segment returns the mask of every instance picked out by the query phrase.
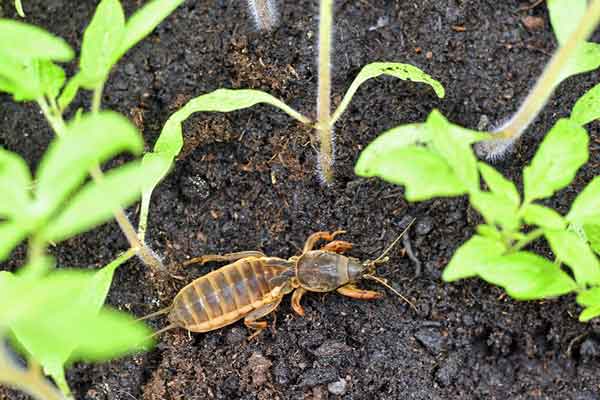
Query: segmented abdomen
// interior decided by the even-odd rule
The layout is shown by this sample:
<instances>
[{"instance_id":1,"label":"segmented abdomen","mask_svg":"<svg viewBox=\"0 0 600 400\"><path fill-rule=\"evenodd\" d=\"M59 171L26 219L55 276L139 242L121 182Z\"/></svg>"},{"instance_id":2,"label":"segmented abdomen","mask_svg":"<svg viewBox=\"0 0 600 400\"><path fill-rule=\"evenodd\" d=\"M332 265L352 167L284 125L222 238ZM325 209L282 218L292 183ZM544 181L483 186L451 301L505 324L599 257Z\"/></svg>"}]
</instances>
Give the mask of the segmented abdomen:
<instances>
[{"instance_id":1,"label":"segmented abdomen","mask_svg":"<svg viewBox=\"0 0 600 400\"><path fill-rule=\"evenodd\" d=\"M265 304L265 300L274 288L269 280L282 272L281 268L270 266L259 258L246 258L225 266L195 280L181 290L175 298L169 316L171 323L194 332L204 332L219 328L232 323L242 318L255 309Z\"/></svg>"}]
</instances>

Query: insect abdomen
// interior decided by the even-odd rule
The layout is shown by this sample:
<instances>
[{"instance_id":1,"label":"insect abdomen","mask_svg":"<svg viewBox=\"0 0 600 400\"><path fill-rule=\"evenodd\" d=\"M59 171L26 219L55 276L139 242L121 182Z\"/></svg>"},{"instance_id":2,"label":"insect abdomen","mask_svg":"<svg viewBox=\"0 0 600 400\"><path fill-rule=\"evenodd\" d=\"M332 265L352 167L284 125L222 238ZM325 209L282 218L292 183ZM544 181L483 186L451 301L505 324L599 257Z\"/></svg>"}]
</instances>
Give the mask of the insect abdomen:
<instances>
[{"instance_id":1,"label":"insect abdomen","mask_svg":"<svg viewBox=\"0 0 600 400\"><path fill-rule=\"evenodd\" d=\"M281 269L274 268L264 264L259 258L239 260L195 280L181 290L174 300L172 309L169 315L170 322L194 332L204 332L219 328L232 323L242 318L255 309L265 304L265 301L273 288L270 282L271 278L281 273Z\"/></svg>"}]
</instances>

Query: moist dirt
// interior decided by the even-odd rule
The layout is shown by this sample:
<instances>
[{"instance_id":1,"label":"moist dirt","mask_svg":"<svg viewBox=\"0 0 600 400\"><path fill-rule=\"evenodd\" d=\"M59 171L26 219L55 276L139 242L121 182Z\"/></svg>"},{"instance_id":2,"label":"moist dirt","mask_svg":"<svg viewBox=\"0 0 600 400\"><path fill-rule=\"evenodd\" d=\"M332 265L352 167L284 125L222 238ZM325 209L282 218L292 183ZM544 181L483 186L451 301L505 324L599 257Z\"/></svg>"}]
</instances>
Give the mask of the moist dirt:
<instances>
[{"instance_id":1,"label":"moist dirt","mask_svg":"<svg viewBox=\"0 0 600 400\"><path fill-rule=\"evenodd\" d=\"M194 115L184 125L185 146L172 171L155 191L151 206L148 241L170 267L171 277L155 276L136 259L118 269L107 303L140 316L168 305L179 289L216 266L181 269L178 263L196 255L258 249L285 258L298 253L306 237L314 231L346 229L345 239L355 243L352 256L374 258L415 218L407 236L423 271L398 248L392 252L390 263L378 271L417 306L413 309L389 292L383 300L363 302L332 294L304 296L305 318L294 315L287 298L269 320L273 327L249 343L242 322L204 335L175 330L162 335L154 351L104 364L74 364L67 376L77 399L199 400L206 399L600 399L600 322L578 323L579 309L573 296L539 302L514 302L500 290L475 279L447 285L440 280L441 272L455 250L470 236L481 219L464 198L442 199L414 204L405 202L402 189L375 179L359 179L352 171L360 151L382 131L400 124L423 121L432 109L438 108L452 121L471 128L494 127L511 114L535 81L556 46L544 4L526 10L527 0L423 0L418 2L382 0L336 1L335 52L333 58L334 104L338 102L362 66L375 60L414 63L442 82L448 95L438 100L428 86L383 77L364 84L336 126L336 184L324 188L316 177L315 134L273 107L263 106L228 114L208 113ZM268 35L255 31L244 1L189 0L149 37L127 54L112 73L103 98L103 107L119 111L137 123L150 149L169 115L194 97L221 87L266 90L307 115L315 115L317 1L298 0L281 3L281 26ZM0 145L23 156L34 169L53 136L35 103L15 104L8 95L0 95ZM559 118L567 116L575 101L600 78L594 72L563 83L525 137L497 167L521 186L523 166L530 161L542 137ZM60 266L98 268L114 259L128 245L114 222L52 248ZM80 48L82 33L92 14L97 1L24 0L28 20L64 37L74 48ZM546 203L563 213L598 169L598 124L590 124L591 160L578 174L573 184ZM21 245L1 268L13 270L23 263L26 249ZM70 111L89 106L90 95L80 94ZM5 16L16 19L11 0L0 1ZM24 395L0 388L1 399L24 399ZM139 0L124 0L128 15L143 3ZM533 246L540 254L551 255L544 242ZM164 327L165 319L151 321L155 328ZM136 221L139 209L131 208L127 213ZM71 75L76 69L75 62L67 67Z\"/></svg>"}]
</instances>

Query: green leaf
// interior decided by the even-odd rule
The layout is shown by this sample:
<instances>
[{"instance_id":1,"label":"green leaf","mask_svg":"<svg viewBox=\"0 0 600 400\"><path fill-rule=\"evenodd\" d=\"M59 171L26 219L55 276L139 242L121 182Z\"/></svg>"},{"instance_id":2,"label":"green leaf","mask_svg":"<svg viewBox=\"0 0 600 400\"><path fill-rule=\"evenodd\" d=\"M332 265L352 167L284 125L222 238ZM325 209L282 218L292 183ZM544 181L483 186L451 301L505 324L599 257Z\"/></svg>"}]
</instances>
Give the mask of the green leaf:
<instances>
[{"instance_id":1,"label":"green leaf","mask_svg":"<svg viewBox=\"0 0 600 400\"><path fill-rule=\"evenodd\" d=\"M504 197L516 206L520 206L520 196L514 183L507 179L494 168L482 162L478 162L479 170L484 180L492 193Z\"/></svg>"},{"instance_id":2,"label":"green leaf","mask_svg":"<svg viewBox=\"0 0 600 400\"><path fill-rule=\"evenodd\" d=\"M540 227L548 229L561 230L566 228L567 222L561 215L554 210L544 206L536 204L526 204L522 210L522 216L526 223L530 225L536 225Z\"/></svg>"},{"instance_id":3,"label":"green leaf","mask_svg":"<svg viewBox=\"0 0 600 400\"><path fill-rule=\"evenodd\" d=\"M110 171L100 180L87 183L69 202L63 211L48 223L40 233L41 237L47 242L59 242L90 229L112 218L114 210L127 207L140 198L143 189L153 180L158 170L164 165L158 159L158 162L149 162L145 164L138 162L132 162Z\"/></svg>"},{"instance_id":4,"label":"green leaf","mask_svg":"<svg viewBox=\"0 0 600 400\"><path fill-rule=\"evenodd\" d=\"M10 280L9 285L5 285L0 292L0 329L22 323L30 322L34 324L42 318L51 319L56 314L64 310L70 310L73 303L73 299L77 297L81 290L89 280L91 274L87 271L69 269L68 271L58 270L40 279L20 279L16 277Z\"/></svg>"},{"instance_id":5,"label":"green leaf","mask_svg":"<svg viewBox=\"0 0 600 400\"><path fill-rule=\"evenodd\" d=\"M583 230L585 234L586 239L594 252L600 255L600 225L592 224L587 224L583 226Z\"/></svg>"},{"instance_id":6,"label":"green leaf","mask_svg":"<svg viewBox=\"0 0 600 400\"><path fill-rule=\"evenodd\" d=\"M479 191L470 193L470 201L473 207L483 215L486 222L491 225L497 224L510 231L518 230L520 226L520 220L518 214L518 206L516 205L505 196L490 192L483 192Z\"/></svg>"},{"instance_id":7,"label":"green leaf","mask_svg":"<svg viewBox=\"0 0 600 400\"><path fill-rule=\"evenodd\" d=\"M50 61L41 61L39 66L40 80L40 84L41 88L48 97L52 99L57 98L65 82L65 73L63 69Z\"/></svg>"},{"instance_id":8,"label":"green leaf","mask_svg":"<svg viewBox=\"0 0 600 400\"><path fill-rule=\"evenodd\" d=\"M481 224L476 227L476 229L477 233L486 238L495 240L496 241L501 241L502 239L502 235L497 228L497 227L489 225L485 225Z\"/></svg>"},{"instance_id":9,"label":"green leaf","mask_svg":"<svg viewBox=\"0 0 600 400\"><path fill-rule=\"evenodd\" d=\"M517 252L486 260L479 270L480 277L490 283L503 287L510 296L518 300L531 300L559 296L578 289L576 283L557 265L535 254L527 252Z\"/></svg>"},{"instance_id":10,"label":"green leaf","mask_svg":"<svg viewBox=\"0 0 600 400\"><path fill-rule=\"evenodd\" d=\"M9 256L12 251L21 241L25 239L28 233L27 229L21 223L12 221L6 221L0 223L0 261L5 261Z\"/></svg>"},{"instance_id":11,"label":"green leaf","mask_svg":"<svg viewBox=\"0 0 600 400\"><path fill-rule=\"evenodd\" d=\"M0 218L16 218L22 215L31 201L31 195L32 179L26 162L18 155L0 147L0 192L2 195L0 198Z\"/></svg>"},{"instance_id":12,"label":"green leaf","mask_svg":"<svg viewBox=\"0 0 600 400\"><path fill-rule=\"evenodd\" d=\"M29 322L22 324L13 325L13 333L21 348L29 354L42 365L46 374L51 376L64 393L69 393L69 388L64 373L64 367L81 340L77 337L74 341L57 346L47 346L47 338L41 336L52 337L61 333L50 330L46 332L36 329L34 324ZM78 295L72 299L71 309L76 309L80 314L93 315L99 313L105 301L116 269L135 254L131 251L124 254L102 269L89 276L86 282L80 288Z\"/></svg>"},{"instance_id":13,"label":"green leaf","mask_svg":"<svg viewBox=\"0 0 600 400\"><path fill-rule=\"evenodd\" d=\"M489 259L502 255L506 250L504 245L499 241L488 237L484 237L475 235L460 247L454 254L451 260L444 270L442 277L445 282L450 282L471 277L477 276L482 265Z\"/></svg>"},{"instance_id":14,"label":"green leaf","mask_svg":"<svg viewBox=\"0 0 600 400\"><path fill-rule=\"evenodd\" d=\"M426 125L422 123L413 123L399 126L382 133L365 148L361 153L355 167L355 174L368 177L367 172L372 164L376 163L381 157L392 154L401 149L410 145L414 145L420 143L427 143L431 141L430 131Z\"/></svg>"},{"instance_id":15,"label":"green leaf","mask_svg":"<svg viewBox=\"0 0 600 400\"><path fill-rule=\"evenodd\" d=\"M74 52L64 40L53 35L42 29L35 26L18 21L0 18L0 42L2 46L0 50L0 57L4 58L3 54L10 55L13 59L23 63L36 59L51 60L62 62L70 61L74 56Z\"/></svg>"},{"instance_id":16,"label":"green leaf","mask_svg":"<svg viewBox=\"0 0 600 400\"><path fill-rule=\"evenodd\" d=\"M125 18L121 4L119 0L102 0L98 6L92 20L84 32L80 62L80 84L87 89L94 89L105 82L115 61L115 56L121 46L125 33Z\"/></svg>"},{"instance_id":17,"label":"green leaf","mask_svg":"<svg viewBox=\"0 0 600 400\"><path fill-rule=\"evenodd\" d=\"M146 325L125 313L116 311L105 307L99 314L89 319L89 324L84 318L81 324L77 323L77 328L72 336L72 340L78 339L79 345L73 354L72 359L90 362L100 362L142 351L146 351L154 346L154 341L151 337L152 332Z\"/></svg>"},{"instance_id":18,"label":"green leaf","mask_svg":"<svg viewBox=\"0 0 600 400\"><path fill-rule=\"evenodd\" d=\"M250 107L259 103L266 103L272 105L281 109L288 114L306 124L310 123L310 120L298 113L279 100L268 94L260 91L247 89L241 90L219 89L215 91L195 98L191 100L183 107L172 115L166 122L154 147L154 153L163 153L173 158L180 153L183 142L182 127L182 123L194 113L199 112L229 112Z\"/></svg>"},{"instance_id":19,"label":"green leaf","mask_svg":"<svg viewBox=\"0 0 600 400\"><path fill-rule=\"evenodd\" d=\"M0 47L0 58L3 62L0 62L0 78L2 78L2 90L12 94L16 101L27 101L34 100L40 97L44 94L43 89L41 86L40 78L39 60L33 60L17 61L7 54L2 54L2 50Z\"/></svg>"},{"instance_id":20,"label":"green leaf","mask_svg":"<svg viewBox=\"0 0 600 400\"><path fill-rule=\"evenodd\" d=\"M479 189L479 177L476 158L469 142L464 140L461 135L454 135L456 130L452 126L439 111L435 110L430 114L426 123L430 131L431 139L431 147L435 149L449 165L454 174L461 182L464 187L470 192L477 192Z\"/></svg>"},{"instance_id":21,"label":"green leaf","mask_svg":"<svg viewBox=\"0 0 600 400\"><path fill-rule=\"evenodd\" d=\"M18 15L23 18L25 17L25 14L22 5L21 0L15 0L14 2Z\"/></svg>"},{"instance_id":22,"label":"green leaf","mask_svg":"<svg viewBox=\"0 0 600 400\"><path fill-rule=\"evenodd\" d=\"M576 30L579 25L580 20L584 17L587 7L587 0L547 0L547 5L550 15L551 25L559 43L562 45L568 40L570 34Z\"/></svg>"},{"instance_id":23,"label":"green leaf","mask_svg":"<svg viewBox=\"0 0 600 400\"><path fill-rule=\"evenodd\" d=\"M118 51L114 54L113 63L115 63L131 48L148 35L166 18L178 7L185 1L183 0L153 0L147 2L142 8L135 12L127 22L125 26L125 33L121 44Z\"/></svg>"},{"instance_id":24,"label":"green leaf","mask_svg":"<svg viewBox=\"0 0 600 400\"><path fill-rule=\"evenodd\" d=\"M348 106L352 98L360 86L368 80L383 75L392 76L404 80L425 83L431 86L439 98L445 97L445 90L441 83L430 76L418 68L414 66L407 64L387 62L375 62L364 66L355 79L346 93L342 101L336 110L332 117L332 125L341 116Z\"/></svg>"},{"instance_id":25,"label":"green leaf","mask_svg":"<svg viewBox=\"0 0 600 400\"><path fill-rule=\"evenodd\" d=\"M577 297L577 303L585 307L584 311L580 314L579 319L580 321L585 322L590 320L600 315L600 287L595 287L590 289L580 292Z\"/></svg>"},{"instance_id":26,"label":"green leaf","mask_svg":"<svg viewBox=\"0 0 600 400\"><path fill-rule=\"evenodd\" d=\"M58 100L58 106L61 112L65 110L71 103L75 97L81 85L80 81L82 76L78 73L71 78L67 83Z\"/></svg>"},{"instance_id":27,"label":"green leaf","mask_svg":"<svg viewBox=\"0 0 600 400\"><path fill-rule=\"evenodd\" d=\"M599 305L587 308L580 314L579 319L580 322L586 322L600 315L600 305Z\"/></svg>"},{"instance_id":28,"label":"green leaf","mask_svg":"<svg viewBox=\"0 0 600 400\"><path fill-rule=\"evenodd\" d=\"M574 233L566 231L556 231L546 230L544 233L554 253L558 259L568 265L573 271L575 279L580 286L600 284L600 266L594 254L587 244Z\"/></svg>"},{"instance_id":29,"label":"green leaf","mask_svg":"<svg viewBox=\"0 0 600 400\"><path fill-rule=\"evenodd\" d=\"M542 142L530 165L524 168L524 182L525 202L552 196L555 192L567 186L574 178L577 171L588 159L588 144L589 140L587 132L582 127L567 119L560 119L546 136Z\"/></svg>"},{"instance_id":30,"label":"green leaf","mask_svg":"<svg viewBox=\"0 0 600 400\"><path fill-rule=\"evenodd\" d=\"M124 151L129 151L134 154L139 154L143 149L143 141L133 124L120 114L108 110L95 114L86 115L68 125L64 136L53 141L40 162L37 173L37 210L44 215L55 210L86 178L89 170L94 166L99 164Z\"/></svg>"},{"instance_id":31,"label":"green leaf","mask_svg":"<svg viewBox=\"0 0 600 400\"><path fill-rule=\"evenodd\" d=\"M600 176L596 176L583 190L575 199L572 204L569 212L565 218L570 222L579 225L600 225Z\"/></svg>"},{"instance_id":32,"label":"green leaf","mask_svg":"<svg viewBox=\"0 0 600 400\"><path fill-rule=\"evenodd\" d=\"M360 160L355 168L357 175L369 177L375 176L392 183L406 186L405 197L410 201L420 201L436 197L457 196L467 193L466 189L447 164L442 157L423 147L411 145L399 149L393 152L382 155L377 159L373 159L368 165L364 165Z\"/></svg>"},{"instance_id":33,"label":"green leaf","mask_svg":"<svg viewBox=\"0 0 600 400\"><path fill-rule=\"evenodd\" d=\"M576 30L584 16L587 8L587 0L574 0L570 1L560 0L548 0L547 5L550 14L550 18L552 26L558 41L561 46L565 45L569 38L570 34ZM571 76L593 70L600 66L600 45L588 42L581 42L578 47L561 72L561 76L556 84Z\"/></svg>"},{"instance_id":34,"label":"green leaf","mask_svg":"<svg viewBox=\"0 0 600 400\"><path fill-rule=\"evenodd\" d=\"M588 91L580 98L579 98L574 107L571 114L571 120L581 125L585 125L595 120L600 119L600 83Z\"/></svg>"}]
</instances>

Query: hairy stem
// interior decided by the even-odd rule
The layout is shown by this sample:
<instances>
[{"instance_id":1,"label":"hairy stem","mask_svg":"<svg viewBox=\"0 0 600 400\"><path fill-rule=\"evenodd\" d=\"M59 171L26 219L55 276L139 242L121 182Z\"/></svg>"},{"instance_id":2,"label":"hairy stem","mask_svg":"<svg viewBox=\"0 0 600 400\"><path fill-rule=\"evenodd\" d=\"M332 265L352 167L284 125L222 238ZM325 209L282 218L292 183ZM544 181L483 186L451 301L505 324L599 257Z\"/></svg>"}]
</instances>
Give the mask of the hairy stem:
<instances>
[{"instance_id":1,"label":"hairy stem","mask_svg":"<svg viewBox=\"0 0 600 400\"><path fill-rule=\"evenodd\" d=\"M256 25L259 30L271 30L277 26L278 22L278 13L277 8L275 4L275 0L247 0L248 6L253 17L255 21Z\"/></svg>"},{"instance_id":2,"label":"hairy stem","mask_svg":"<svg viewBox=\"0 0 600 400\"><path fill-rule=\"evenodd\" d=\"M318 116L316 128L319 132L320 144L319 165L322 178L326 184L333 182L333 133L331 121L331 57L332 37L333 15L333 0L320 0L319 48L318 100L317 105Z\"/></svg>"},{"instance_id":3,"label":"hairy stem","mask_svg":"<svg viewBox=\"0 0 600 400\"><path fill-rule=\"evenodd\" d=\"M52 385L42 374L39 366L30 364L30 368L26 369L19 366L12 360L5 347L3 338L0 338L0 383L15 388L24 392L39 400L67 400L54 385Z\"/></svg>"},{"instance_id":4,"label":"hairy stem","mask_svg":"<svg viewBox=\"0 0 600 400\"><path fill-rule=\"evenodd\" d=\"M576 30L570 35L568 39L556 52L531 91L517 112L513 117L506 125L502 127L498 133L500 138L511 139L515 139L519 137L536 117L547 102L558 84L560 83L560 76L565 66L575 53L579 45L589 37L600 20L600 0L593 0L588 7L585 15L579 24Z\"/></svg>"}]
</instances>

